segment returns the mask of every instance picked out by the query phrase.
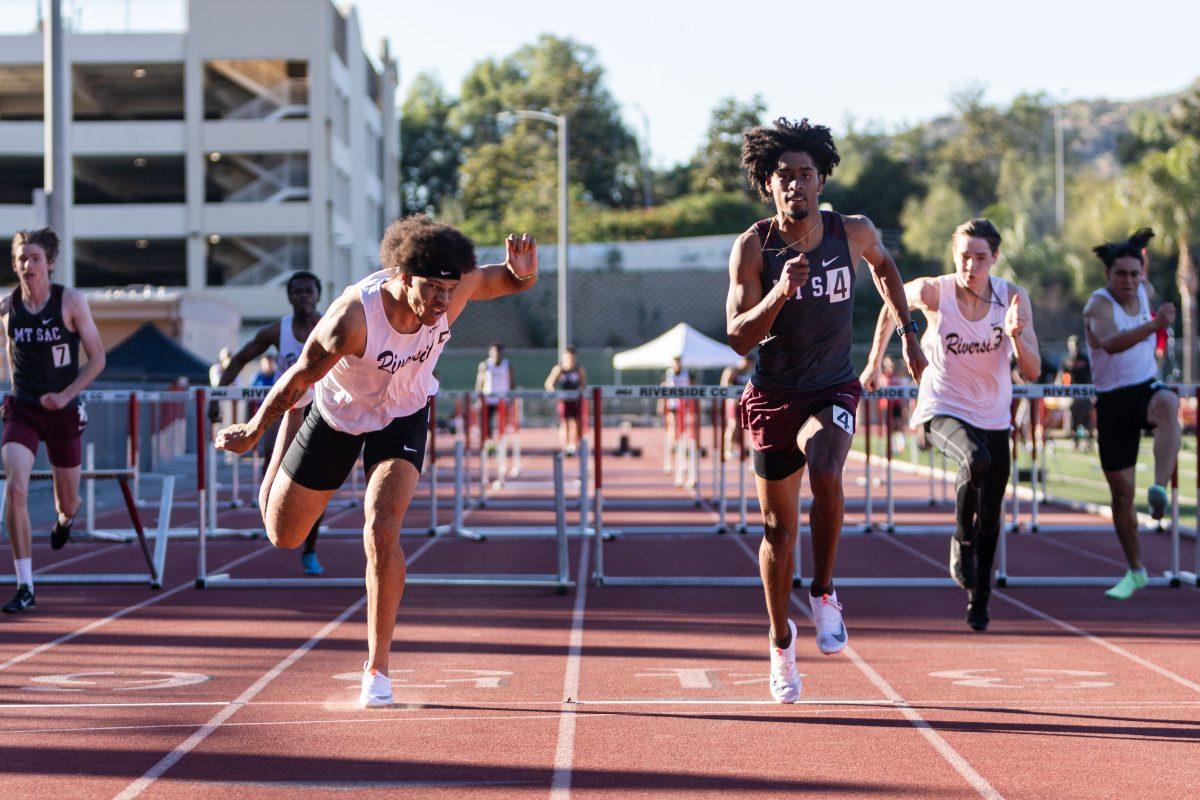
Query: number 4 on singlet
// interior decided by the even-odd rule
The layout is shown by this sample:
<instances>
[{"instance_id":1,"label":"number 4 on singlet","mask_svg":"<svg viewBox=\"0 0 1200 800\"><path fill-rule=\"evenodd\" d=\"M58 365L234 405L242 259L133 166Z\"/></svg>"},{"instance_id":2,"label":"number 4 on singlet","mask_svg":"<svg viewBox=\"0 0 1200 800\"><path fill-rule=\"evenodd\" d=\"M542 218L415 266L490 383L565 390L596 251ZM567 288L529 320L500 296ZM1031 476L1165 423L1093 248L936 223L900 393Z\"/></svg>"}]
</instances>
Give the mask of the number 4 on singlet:
<instances>
[{"instance_id":1,"label":"number 4 on singlet","mask_svg":"<svg viewBox=\"0 0 1200 800\"><path fill-rule=\"evenodd\" d=\"M56 368L66 366L70 364L70 352L68 344L59 344L53 346L52 351L53 363Z\"/></svg>"}]
</instances>

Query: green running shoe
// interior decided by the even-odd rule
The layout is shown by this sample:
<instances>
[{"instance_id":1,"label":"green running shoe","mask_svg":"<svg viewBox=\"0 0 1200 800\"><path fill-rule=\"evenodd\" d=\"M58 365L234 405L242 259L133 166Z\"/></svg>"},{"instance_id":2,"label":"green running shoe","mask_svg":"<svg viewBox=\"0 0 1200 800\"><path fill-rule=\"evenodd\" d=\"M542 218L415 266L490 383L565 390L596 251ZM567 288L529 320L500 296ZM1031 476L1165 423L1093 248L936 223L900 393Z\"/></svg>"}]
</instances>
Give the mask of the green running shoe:
<instances>
[{"instance_id":1,"label":"green running shoe","mask_svg":"<svg viewBox=\"0 0 1200 800\"><path fill-rule=\"evenodd\" d=\"M1125 600L1130 599L1135 591L1146 586L1148 582L1148 575L1145 569L1139 570L1128 570L1121 580L1114 586L1105 592L1106 596L1112 599Z\"/></svg>"}]
</instances>

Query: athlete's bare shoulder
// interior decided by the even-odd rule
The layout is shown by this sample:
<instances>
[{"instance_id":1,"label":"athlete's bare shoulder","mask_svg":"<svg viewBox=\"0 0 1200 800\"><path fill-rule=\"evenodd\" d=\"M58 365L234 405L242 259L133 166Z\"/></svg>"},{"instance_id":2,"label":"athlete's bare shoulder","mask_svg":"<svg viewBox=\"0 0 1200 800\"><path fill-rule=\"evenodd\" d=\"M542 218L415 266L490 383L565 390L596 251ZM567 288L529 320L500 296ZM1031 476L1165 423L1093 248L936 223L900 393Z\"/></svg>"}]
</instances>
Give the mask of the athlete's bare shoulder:
<instances>
[{"instance_id":1,"label":"athlete's bare shoulder","mask_svg":"<svg viewBox=\"0 0 1200 800\"><path fill-rule=\"evenodd\" d=\"M0 298L0 317L7 318L11 310L12 296L14 290L4 293Z\"/></svg>"},{"instance_id":2,"label":"athlete's bare shoulder","mask_svg":"<svg viewBox=\"0 0 1200 800\"><path fill-rule=\"evenodd\" d=\"M356 286L350 286L331 305L314 330L313 338L317 339L326 351L331 353L360 355L365 349L367 338L367 326L366 315L360 293Z\"/></svg>"},{"instance_id":3,"label":"athlete's bare shoulder","mask_svg":"<svg viewBox=\"0 0 1200 800\"><path fill-rule=\"evenodd\" d=\"M861 214L841 215L848 239L853 242L874 242L878 237L878 232L876 226L867 216Z\"/></svg>"},{"instance_id":4,"label":"athlete's bare shoulder","mask_svg":"<svg viewBox=\"0 0 1200 800\"><path fill-rule=\"evenodd\" d=\"M730 259L730 268L733 275L757 272L761 272L763 243L757 231L757 225L748 229L738 236L733 246Z\"/></svg>"}]
</instances>

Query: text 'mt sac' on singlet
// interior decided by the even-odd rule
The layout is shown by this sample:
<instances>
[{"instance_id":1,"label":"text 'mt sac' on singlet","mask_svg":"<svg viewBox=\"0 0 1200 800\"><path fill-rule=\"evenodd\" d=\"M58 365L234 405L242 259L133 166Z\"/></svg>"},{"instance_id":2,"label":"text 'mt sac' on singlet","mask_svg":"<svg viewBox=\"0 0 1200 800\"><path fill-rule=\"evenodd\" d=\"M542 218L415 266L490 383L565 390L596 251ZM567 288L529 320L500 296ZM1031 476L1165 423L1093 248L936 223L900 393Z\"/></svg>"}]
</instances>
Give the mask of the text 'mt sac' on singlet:
<instances>
[{"instance_id":1,"label":"text 'mt sac' on singlet","mask_svg":"<svg viewBox=\"0 0 1200 800\"><path fill-rule=\"evenodd\" d=\"M852 261L843 217L838 213L821 211L824 233L819 247L806 253L810 272L807 283L785 303L759 347L756 367L750 382L767 390L817 390L849 382L856 377L851 358L853 303L856 265ZM755 224L753 229L763 250L763 296L779 281L786 262L800 254L796 249L784 249L786 244L769 217Z\"/></svg>"},{"instance_id":2,"label":"text 'mt sac' on singlet","mask_svg":"<svg viewBox=\"0 0 1200 800\"><path fill-rule=\"evenodd\" d=\"M952 273L938 277L939 300L935 320L922 338L922 348L928 359L928 365L921 377L917 405L910 422L915 426L940 415L951 416L982 430L1008 430L1011 419L1012 379L1010 366L1013 347L1003 328L1009 299L1008 281L991 278L990 302L983 317L976 321L967 320L962 314L957 301L956 275Z\"/></svg>"},{"instance_id":3,"label":"text 'mt sac' on singlet","mask_svg":"<svg viewBox=\"0 0 1200 800\"><path fill-rule=\"evenodd\" d=\"M422 326L413 334L396 332L385 314L381 295L383 283L391 276L387 270L372 274L355 285L360 294L367 325L367 343L362 357L343 356L317 384L315 403L325 421L336 430L355 435L380 430L396 418L412 415L427 405L429 397L438 393L439 383L432 373L450 335L449 325L445 314L432 326Z\"/></svg>"},{"instance_id":4,"label":"text 'mt sac' on singlet","mask_svg":"<svg viewBox=\"0 0 1200 800\"><path fill-rule=\"evenodd\" d=\"M1124 351L1113 354L1088 345L1092 368L1093 380L1096 391L1105 392L1150 381L1156 377L1155 334L1149 334L1146 338ZM1143 284L1138 287L1138 310L1132 315L1128 314L1119 302L1104 288L1096 291L1091 295L1112 303L1114 323L1118 332L1130 330L1152 319L1148 295Z\"/></svg>"},{"instance_id":5,"label":"text 'mt sac' on singlet","mask_svg":"<svg viewBox=\"0 0 1200 800\"><path fill-rule=\"evenodd\" d=\"M13 383L14 393L19 399L29 404L38 405L43 394L60 392L66 389L79 373L78 355L80 338L77 332L68 329L63 316L63 284L52 284L48 301L36 314L29 311L22 300L20 287L10 294L10 309L7 332L12 350ZM73 403L80 404L77 397Z\"/></svg>"}]
</instances>

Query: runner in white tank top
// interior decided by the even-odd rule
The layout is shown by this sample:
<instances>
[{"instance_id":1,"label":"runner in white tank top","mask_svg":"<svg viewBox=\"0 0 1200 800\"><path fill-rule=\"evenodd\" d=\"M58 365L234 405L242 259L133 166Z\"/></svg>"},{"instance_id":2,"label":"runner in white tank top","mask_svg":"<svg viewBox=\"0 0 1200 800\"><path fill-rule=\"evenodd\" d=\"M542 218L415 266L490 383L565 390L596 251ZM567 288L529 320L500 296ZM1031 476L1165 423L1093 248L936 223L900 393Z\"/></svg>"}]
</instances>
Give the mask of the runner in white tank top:
<instances>
[{"instance_id":1,"label":"runner in white tank top","mask_svg":"<svg viewBox=\"0 0 1200 800\"><path fill-rule=\"evenodd\" d=\"M1135 495L1135 470L1143 431L1154 431L1155 478L1146 498L1153 518L1162 519L1168 502L1166 486L1173 471L1181 437L1178 415L1179 397L1156 380L1157 368L1155 357L1155 334L1174 324L1175 308L1166 302L1152 315L1145 266L1145 247L1153 233L1149 228L1140 230L1123 242L1107 243L1093 249L1105 264L1107 286L1093 293L1084 309L1084 320L1096 391L1097 440L1101 465L1110 488L1114 526L1129 567L1124 577L1105 593L1111 598L1125 600L1149 581L1140 557L1137 519L1133 499Z\"/></svg>"},{"instance_id":2,"label":"runner in white tank top","mask_svg":"<svg viewBox=\"0 0 1200 800\"><path fill-rule=\"evenodd\" d=\"M299 271L292 274L286 282L287 297L293 312L259 329L248 343L233 356L218 385L231 385L246 364L252 362L273 347L277 353L278 372L282 381L284 373L296 363L306 340L322 316L316 309L321 293L321 284L316 275L307 271ZM269 433L264 439L267 466L264 476L274 471L303 423L305 410L314 397L311 387L284 417L275 433ZM324 571L316 555L316 545L321 518L317 518L306 538L301 555L302 570L308 575L320 575ZM260 489L260 509L265 500L268 483L265 479ZM210 421L215 421L216 402L210 404Z\"/></svg>"},{"instance_id":3,"label":"runner in white tank top","mask_svg":"<svg viewBox=\"0 0 1200 800\"><path fill-rule=\"evenodd\" d=\"M487 435L489 439L493 436L499 424L500 413L497 409L513 387L512 370L510 362L505 358L503 345L499 342L492 342L489 346L487 358L478 364L475 391L484 395L488 413L486 421L488 430Z\"/></svg>"},{"instance_id":4,"label":"runner in white tank top","mask_svg":"<svg viewBox=\"0 0 1200 800\"><path fill-rule=\"evenodd\" d=\"M536 283L537 265L536 242L528 235L506 239L506 263L475 268L474 244L459 231L419 215L392 223L386 231L379 253L387 274L374 275L346 290L332 305L306 342L299 361L277 382L250 423L224 428L215 437L218 448L243 453L315 383L319 383L317 399L280 465L268 475L263 514L268 536L276 546L295 548L352 469L361 451L368 479L364 502L369 644L359 699L360 707L389 705L393 699L387 671L396 616L404 585L404 555L399 543L399 532L423 463L428 429L427 398L438 389L432 372L455 320L470 300L487 300L523 291Z\"/></svg>"},{"instance_id":5,"label":"runner in white tank top","mask_svg":"<svg viewBox=\"0 0 1200 800\"><path fill-rule=\"evenodd\" d=\"M956 272L938 277L917 279L904 285L910 308L923 311L930 325L921 343L929 362L920 380L918 400L911 424L922 427L929 441L958 464L955 534L951 545L950 576L968 592L967 623L976 630L987 629L992 565L998 541L1003 499L1009 476L1009 436L1012 383L1010 362L1014 353L1022 378L1033 381L1040 375L1041 362L1026 290L990 274L999 255L1000 235L991 221L976 219L959 226L952 239ZM879 317L872 353L861 379L864 387L873 390L879 385L879 369L892 329L886 310Z\"/></svg>"}]
</instances>

